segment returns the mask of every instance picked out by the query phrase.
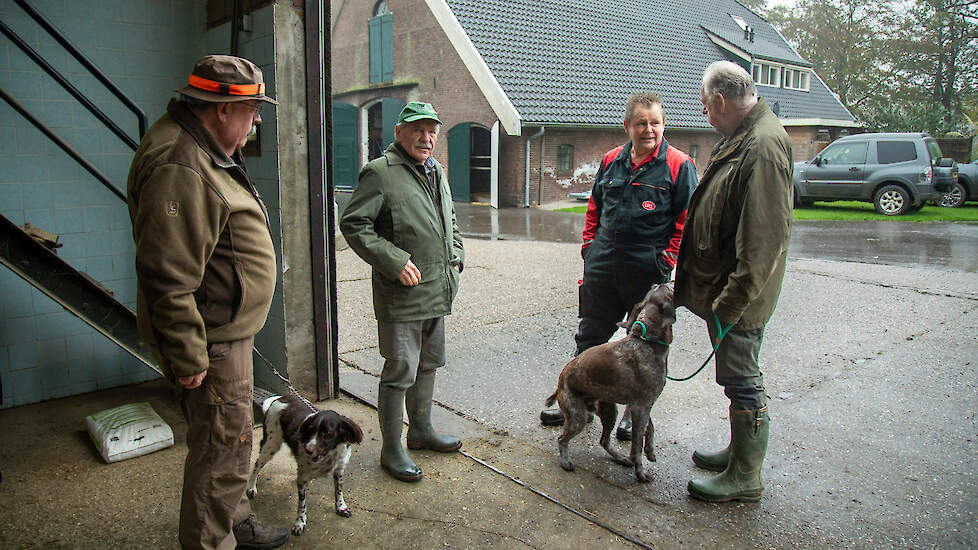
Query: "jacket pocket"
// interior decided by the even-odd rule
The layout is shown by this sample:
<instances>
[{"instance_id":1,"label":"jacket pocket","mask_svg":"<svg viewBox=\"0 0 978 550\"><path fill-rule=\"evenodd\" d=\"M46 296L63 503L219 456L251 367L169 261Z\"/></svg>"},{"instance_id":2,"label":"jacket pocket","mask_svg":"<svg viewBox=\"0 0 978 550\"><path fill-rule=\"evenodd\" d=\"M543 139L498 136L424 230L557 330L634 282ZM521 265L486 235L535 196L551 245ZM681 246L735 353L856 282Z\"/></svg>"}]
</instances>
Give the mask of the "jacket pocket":
<instances>
[{"instance_id":1,"label":"jacket pocket","mask_svg":"<svg viewBox=\"0 0 978 550\"><path fill-rule=\"evenodd\" d=\"M234 321L246 302L246 286L239 263L236 260L232 265L232 270L234 278L234 289L232 293L231 308L232 306L229 322Z\"/></svg>"}]
</instances>

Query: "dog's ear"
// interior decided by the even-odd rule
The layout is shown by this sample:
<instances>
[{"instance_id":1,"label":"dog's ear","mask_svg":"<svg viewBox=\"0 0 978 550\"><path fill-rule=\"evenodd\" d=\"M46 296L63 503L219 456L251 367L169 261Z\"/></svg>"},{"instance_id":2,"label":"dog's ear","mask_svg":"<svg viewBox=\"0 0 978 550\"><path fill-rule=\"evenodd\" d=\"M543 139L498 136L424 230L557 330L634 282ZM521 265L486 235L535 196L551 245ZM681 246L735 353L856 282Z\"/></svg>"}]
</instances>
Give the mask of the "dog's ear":
<instances>
[{"instance_id":1,"label":"dog's ear","mask_svg":"<svg viewBox=\"0 0 978 550\"><path fill-rule=\"evenodd\" d=\"M662 322L664 326L673 325L676 321L676 314L674 306L669 302L662 303L661 310Z\"/></svg>"},{"instance_id":2,"label":"dog's ear","mask_svg":"<svg viewBox=\"0 0 978 550\"><path fill-rule=\"evenodd\" d=\"M340 415L340 421L339 430L343 435L342 439L347 442L359 444L362 442L363 434L361 429L356 422L346 416Z\"/></svg>"}]
</instances>

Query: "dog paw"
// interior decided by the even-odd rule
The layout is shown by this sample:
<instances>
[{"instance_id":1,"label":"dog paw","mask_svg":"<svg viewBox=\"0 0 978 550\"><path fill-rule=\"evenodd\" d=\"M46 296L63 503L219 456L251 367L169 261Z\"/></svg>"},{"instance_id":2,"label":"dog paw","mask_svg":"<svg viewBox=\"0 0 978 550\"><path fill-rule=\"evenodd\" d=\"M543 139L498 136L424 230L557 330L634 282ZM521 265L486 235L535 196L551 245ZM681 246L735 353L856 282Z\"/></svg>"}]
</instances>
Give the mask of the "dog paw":
<instances>
[{"instance_id":1,"label":"dog paw","mask_svg":"<svg viewBox=\"0 0 978 550\"><path fill-rule=\"evenodd\" d=\"M257 490L255 488L251 488L246 491L246 495L248 499L254 499L257 494Z\"/></svg>"},{"instance_id":2,"label":"dog paw","mask_svg":"<svg viewBox=\"0 0 978 550\"><path fill-rule=\"evenodd\" d=\"M297 536L301 535L304 531L305 527L305 521L297 520L294 525L291 531L293 535Z\"/></svg>"},{"instance_id":3,"label":"dog paw","mask_svg":"<svg viewBox=\"0 0 978 550\"><path fill-rule=\"evenodd\" d=\"M569 461L570 460L566 461L561 460L560 463L561 467L566 471L574 471L574 467L573 463Z\"/></svg>"},{"instance_id":4,"label":"dog paw","mask_svg":"<svg viewBox=\"0 0 978 550\"><path fill-rule=\"evenodd\" d=\"M644 483L648 483L652 481L653 477L651 473L647 470L643 469L644 470L636 470L636 477L638 481Z\"/></svg>"},{"instance_id":5,"label":"dog paw","mask_svg":"<svg viewBox=\"0 0 978 550\"><path fill-rule=\"evenodd\" d=\"M342 508L336 509L336 514L342 517L347 518L351 517L352 514L350 509L347 507Z\"/></svg>"}]
</instances>

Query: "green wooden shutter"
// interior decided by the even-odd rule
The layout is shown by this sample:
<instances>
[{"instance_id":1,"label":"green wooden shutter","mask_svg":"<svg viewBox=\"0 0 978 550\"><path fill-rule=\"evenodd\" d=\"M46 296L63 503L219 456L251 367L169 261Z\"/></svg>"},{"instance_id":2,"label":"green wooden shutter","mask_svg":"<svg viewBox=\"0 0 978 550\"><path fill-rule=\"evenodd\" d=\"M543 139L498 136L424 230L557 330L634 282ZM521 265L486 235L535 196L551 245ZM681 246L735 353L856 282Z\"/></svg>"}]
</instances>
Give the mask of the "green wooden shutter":
<instances>
[{"instance_id":1,"label":"green wooden shutter","mask_svg":"<svg viewBox=\"0 0 978 550\"><path fill-rule=\"evenodd\" d=\"M378 17L369 18L368 23L369 51L369 83L372 84L382 82L382 44L381 19L379 15Z\"/></svg>"},{"instance_id":2,"label":"green wooden shutter","mask_svg":"<svg viewBox=\"0 0 978 550\"><path fill-rule=\"evenodd\" d=\"M358 110L355 106L341 102L332 102L332 109L333 141L332 139L333 171L333 183L335 187L355 187L358 179L358 160L357 156L358 146Z\"/></svg>"},{"instance_id":3,"label":"green wooden shutter","mask_svg":"<svg viewBox=\"0 0 978 550\"><path fill-rule=\"evenodd\" d=\"M453 200L466 202L470 201L470 168L471 140L470 123L459 123L448 132L449 178Z\"/></svg>"},{"instance_id":4,"label":"green wooden shutter","mask_svg":"<svg viewBox=\"0 0 978 550\"><path fill-rule=\"evenodd\" d=\"M392 13L388 12L380 16L381 54L381 74L382 82L393 82L392 43Z\"/></svg>"},{"instance_id":5,"label":"green wooden shutter","mask_svg":"<svg viewBox=\"0 0 978 550\"><path fill-rule=\"evenodd\" d=\"M381 15L373 17L368 20L369 55L369 83L373 84L393 81L392 50L392 13L386 13Z\"/></svg>"},{"instance_id":6,"label":"green wooden shutter","mask_svg":"<svg viewBox=\"0 0 978 550\"><path fill-rule=\"evenodd\" d=\"M394 128L397 122L398 116L406 103L396 98L382 98L381 103L382 137L383 141L382 150L385 150L395 139L395 132Z\"/></svg>"}]
</instances>

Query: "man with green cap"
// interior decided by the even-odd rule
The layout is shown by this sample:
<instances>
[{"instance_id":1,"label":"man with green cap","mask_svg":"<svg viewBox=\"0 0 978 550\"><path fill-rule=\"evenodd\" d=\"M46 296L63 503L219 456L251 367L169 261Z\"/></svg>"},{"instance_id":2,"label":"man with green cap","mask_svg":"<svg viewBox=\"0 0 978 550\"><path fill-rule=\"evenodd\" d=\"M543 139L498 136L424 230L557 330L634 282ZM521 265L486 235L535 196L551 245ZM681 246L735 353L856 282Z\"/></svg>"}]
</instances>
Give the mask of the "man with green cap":
<instances>
[{"instance_id":1,"label":"man with green cap","mask_svg":"<svg viewBox=\"0 0 978 550\"><path fill-rule=\"evenodd\" d=\"M460 438L435 432L431 423L432 397L436 370L445 364L444 316L450 315L464 261L464 252L448 184L443 168L431 155L442 123L429 103L410 102L401 111L395 129L395 140L381 156L365 165L360 173L358 184L341 218L340 229L352 249L372 267L373 306L378 325L379 350L385 361L379 384L378 415L383 441L380 460L383 468L394 478L404 481L419 481L423 473L401 446L402 414L406 404L409 422L407 445L411 450L428 449L440 452L455 452L461 448Z\"/></svg>"},{"instance_id":2,"label":"man with green cap","mask_svg":"<svg viewBox=\"0 0 978 550\"><path fill-rule=\"evenodd\" d=\"M132 161L128 182L128 202L133 228L137 282L137 319L141 337L150 344L166 375L181 389L181 407L187 422L187 448L180 513L179 540L182 549L272 549L284 544L290 535L286 529L266 527L257 522L245 494L251 463L253 424L253 379L252 350L254 335L263 327L271 304L276 278L276 258L266 209L244 165L241 149L261 119L261 106L278 103L266 95L261 69L246 59L224 55L208 55L197 62L178 100L171 100L166 113L147 131Z\"/></svg>"}]
</instances>

